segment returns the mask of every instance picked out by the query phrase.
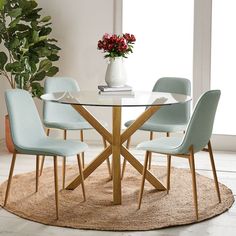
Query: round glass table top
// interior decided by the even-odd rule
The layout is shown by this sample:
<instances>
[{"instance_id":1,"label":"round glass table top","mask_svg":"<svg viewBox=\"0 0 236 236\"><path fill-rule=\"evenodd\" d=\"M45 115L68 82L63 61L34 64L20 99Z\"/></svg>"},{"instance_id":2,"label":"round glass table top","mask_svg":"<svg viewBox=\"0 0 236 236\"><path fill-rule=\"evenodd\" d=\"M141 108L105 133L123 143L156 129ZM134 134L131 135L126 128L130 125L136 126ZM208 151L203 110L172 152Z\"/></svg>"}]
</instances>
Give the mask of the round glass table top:
<instances>
[{"instance_id":1,"label":"round glass table top","mask_svg":"<svg viewBox=\"0 0 236 236\"><path fill-rule=\"evenodd\" d=\"M152 106L169 105L179 103L183 103L191 100L190 96L188 96L181 94L170 93L154 92L146 92L136 91L129 95L107 95L99 94L98 91L79 91L77 92L58 92L49 94L45 94L40 97L45 101L50 101L65 104L77 104L87 106L105 106L112 107L116 106L127 107Z\"/></svg>"}]
</instances>

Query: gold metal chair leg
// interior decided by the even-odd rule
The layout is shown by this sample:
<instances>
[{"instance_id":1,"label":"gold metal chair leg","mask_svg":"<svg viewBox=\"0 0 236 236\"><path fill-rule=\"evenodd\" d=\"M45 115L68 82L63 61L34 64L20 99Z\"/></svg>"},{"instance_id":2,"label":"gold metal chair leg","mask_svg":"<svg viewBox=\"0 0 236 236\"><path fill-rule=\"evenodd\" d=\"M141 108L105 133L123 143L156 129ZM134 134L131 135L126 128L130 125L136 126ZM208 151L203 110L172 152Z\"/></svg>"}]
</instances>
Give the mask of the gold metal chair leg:
<instances>
[{"instance_id":1,"label":"gold metal chair leg","mask_svg":"<svg viewBox=\"0 0 236 236\"><path fill-rule=\"evenodd\" d=\"M198 221L198 201L197 192L196 177L195 169L194 154L193 147L191 147L190 150L190 157L189 155L191 166L192 180L193 190L193 194L195 209L196 218Z\"/></svg>"},{"instance_id":2,"label":"gold metal chair leg","mask_svg":"<svg viewBox=\"0 0 236 236\"><path fill-rule=\"evenodd\" d=\"M66 157L63 157L62 164L62 188L65 189L65 185L66 171ZM67 130L64 130L64 140L68 139L67 138Z\"/></svg>"},{"instance_id":3,"label":"gold metal chair leg","mask_svg":"<svg viewBox=\"0 0 236 236\"><path fill-rule=\"evenodd\" d=\"M82 143L84 140L84 135L83 130L80 130L80 139ZM82 154L82 164L84 170L85 167L85 161L84 156L84 152L82 152L81 156Z\"/></svg>"},{"instance_id":4,"label":"gold metal chair leg","mask_svg":"<svg viewBox=\"0 0 236 236\"><path fill-rule=\"evenodd\" d=\"M149 163L148 168L150 171L151 167L152 155L152 152L150 152L149 157ZM151 130L150 133L149 140L153 140L153 133Z\"/></svg>"},{"instance_id":5,"label":"gold metal chair leg","mask_svg":"<svg viewBox=\"0 0 236 236\"><path fill-rule=\"evenodd\" d=\"M77 156L77 158L78 164L81 177L81 181L83 196L85 202L86 200L85 188L84 183L84 178L82 165L79 153Z\"/></svg>"},{"instance_id":6,"label":"gold metal chair leg","mask_svg":"<svg viewBox=\"0 0 236 236\"><path fill-rule=\"evenodd\" d=\"M211 143L209 140L208 145L208 147L210 159L213 173L215 185L216 189L219 202L220 204L221 202L221 198L220 193L218 180L215 166L213 154Z\"/></svg>"},{"instance_id":7,"label":"gold metal chair leg","mask_svg":"<svg viewBox=\"0 0 236 236\"><path fill-rule=\"evenodd\" d=\"M112 178L112 172L111 165L109 157L106 159L109 175L110 177L111 180ZM103 136L103 144L105 150L107 148L107 144L105 139Z\"/></svg>"},{"instance_id":8,"label":"gold metal chair leg","mask_svg":"<svg viewBox=\"0 0 236 236\"><path fill-rule=\"evenodd\" d=\"M38 192L39 178L39 165L40 157L38 154L36 157L36 192Z\"/></svg>"},{"instance_id":9,"label":"gold metal chair leg","mask_svg":"<svg viewBox=\"0 0 236 236\"><path fill-rule=\"evenodd\" d=\"M109 174L110 178L111 180L112 178L112 170L110 161L109 156L106 160Z\"/></svg>"},{"instance_id":10,"label":"gold metal chair leg","mask_svg":"<svg viewBox=\"0 0 236 236\"><path fill-rule=\"evenodd\" d=\"M57 156L54 156L54 176L55 192L55 196L56 212L56 219L60 218L59 217L59 199L58 184L58 176L57 161Z\"/></svg>"},{"instance_id":11,"label":"gold metal chair leg","mask_svg":"<svg viewBox=\"0 0 236 236\"><path fill-rule=\"evenodd\" d=\"M121 179L123 179L126 166L127 162L125 158L124 157L122 168ZM127 140L126 147L128 149L129 149L131 140L131 138L130 136Z\"/></svg>"},{"instance_id":12,"label":"gold metal chair leg","mask_svg":"<svg viewBox=\"0 0 236 236\"><path fill-rule=\"evenodd\" d=\"M192 168L190 158L188 158L189 165L190 167L190 172Z\"/></svg>"},{"instance_id":13,"label":"gold metal chair leg","mask_svg":"<svg viewBox=\"0 0 236 236\"><path fill-rule=\"evenodd\" d=\"M42 156L40 167L40 171L39 176L41 176L43 171L44 164L45 158L45 156ZM46 132L47 136L51 135L50 134L50 129L48 128Z\"/></svg>"},{"instance_id":14,"label":"gold metal chair leg","mask_svg":"<svg viewBox=\"0 0 236 236\"><path fill-rule=\"evenodd\" d=\"M5 206L6 206L10 190L12 178L15 164L16 157L16 153L13 153L13 155L11 165L9 174L7 187L5 196L4 205Z\"/></svg>"},{"instance_id":15,"label":"gold metal chair leg","mask_svg":"<svg viewBox=\"0 0 236 236\"><path fill-rule=\"evenodd\" d=\"M44 162L45 160L45 156L42 156L41 161L40 167L39 176L41 176L43 171Z\"/></svg>"},{"instance_id":16,"label":"gold metal chair leg","mask_svg":"<svg viewBox=\"0 0 236 236\"><path fill-rule=\"evenodd\" d=\"M143 193L145 181L147 168L148 163L149 155L150 152L146 152L146 154L144 164L142 176L141 188L140 189L139 198L138 209L140 209L142 200Z\"/></svg>"},{"instance_id":17,"label":"gold metal chair leg","mask_svg":"<svg viewBox=\"0 0 236 236\"><path fill-rule=\"evenodd\" d=\"M64 155L62 162L62 178L63 176L62 183L62 188L65 189L65 185L66 173L66 158Z\"/></svg>"},{"instance_id":18,"label":"gold metal chair leg","mask_svg":"<svg viewBox=\"0 0 236 236\"><path fill-rule=\"evenodd\" d=\"M167 195L169 193L170 187L170 181L171 167L171 155L167 155Z\"/></svg>"}]
</instances>

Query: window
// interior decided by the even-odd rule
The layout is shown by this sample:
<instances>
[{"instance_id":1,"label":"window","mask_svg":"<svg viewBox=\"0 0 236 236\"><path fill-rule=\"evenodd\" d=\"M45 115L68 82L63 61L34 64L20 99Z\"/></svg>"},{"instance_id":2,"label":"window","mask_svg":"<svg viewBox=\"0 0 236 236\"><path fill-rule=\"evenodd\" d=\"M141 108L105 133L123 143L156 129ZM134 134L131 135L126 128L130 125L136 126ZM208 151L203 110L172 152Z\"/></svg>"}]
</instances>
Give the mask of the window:
<instances>
[{"instance_id":1,"label":"window","mask_svg":"<svg viewBox=\"0 0 236 236\"><path fill-rule=\"evenodd\" d=\"M171 76L176 77L183 77L191 80L192 76L193 41L193 26L194 0L137 0L123 0L123 32L131 33L135 35L137 40L134 46L134 53L130 55L125 61L128 79L128 84L132 86L135 90L148 90L150 91L158 78ZM136 112L124 112L123 118L125 121L136 117L140 113L140 109L136 109Z\"/></svg>"},{"instance_id":2,"label":"window","mask_svg":"<svg viewBox=\"0 0 236 236\"><path fill-rule=\"evenodd\" d=\"M235 69L236 65L235 59L236 51L236 35L235 28L236 16L235 12L236 8L236 0L220 0L216 1L213 1L212 10L212 55L211 78L211 88L216 89L221 89L221 93L222 92L218 108L214 128L214 133L223 134L236 135L236 127L235 123L236 119L236 111L234 107L234 101L236 101L236 95L235 91L236 83L236 73Z\"/></svg>"}]
</instances>

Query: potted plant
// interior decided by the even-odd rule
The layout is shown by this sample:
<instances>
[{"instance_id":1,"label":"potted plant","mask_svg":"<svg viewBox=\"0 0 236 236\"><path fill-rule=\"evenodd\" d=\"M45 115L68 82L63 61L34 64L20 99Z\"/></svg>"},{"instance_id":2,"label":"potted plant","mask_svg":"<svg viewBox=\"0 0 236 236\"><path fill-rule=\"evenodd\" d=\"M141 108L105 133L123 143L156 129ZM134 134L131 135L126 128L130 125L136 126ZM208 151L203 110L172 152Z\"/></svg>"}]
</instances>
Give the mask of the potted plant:
<instances>
[{"instance_id":1,"label":"potted plant","mask_svg":"<svg viewBox=\"0 0 236 236\"><path fill-rule=\"evenodd\" d=\"M41 17L40 12L43 8L39 8L37 2L34 0L0 0L0 42L1 46L0 57L0 77L7 80L11 88L17 88L24 89L30 92L33 97L40 97L43 93L43 87L41 83L46 76L53 76L59 71L58 67L54 66L53 62L59 59L58 53L60 49L56 44L57 40L49 36L52 30L51 25L51 17L47 16ZM9 123L8 119L6 119L6 140L8 148L12 151L9 138L10 138Z\"/></svg>"}]
</instances>

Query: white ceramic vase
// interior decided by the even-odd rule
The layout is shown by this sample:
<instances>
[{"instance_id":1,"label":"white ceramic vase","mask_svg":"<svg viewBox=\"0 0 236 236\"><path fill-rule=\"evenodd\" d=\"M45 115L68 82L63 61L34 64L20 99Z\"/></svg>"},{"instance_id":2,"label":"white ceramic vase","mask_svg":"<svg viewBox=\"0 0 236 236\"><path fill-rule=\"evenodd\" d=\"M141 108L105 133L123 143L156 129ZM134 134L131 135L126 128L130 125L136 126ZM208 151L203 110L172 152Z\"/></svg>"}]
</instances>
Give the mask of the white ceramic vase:
<instances>
[{"instance_id":1,"label":"white ceramic vase","mask_svg":"<svg viewBox=\"0 0 236 236\"><path fill-rule=\"evenodd\" d=\"M107 67L105 78L105 81L109 87L121 87L125 85L127 80L126 72L124 66L123 61L123 57L117 57L113 58L110 58L109 63Z\"/></svg>"}]
</instances>

